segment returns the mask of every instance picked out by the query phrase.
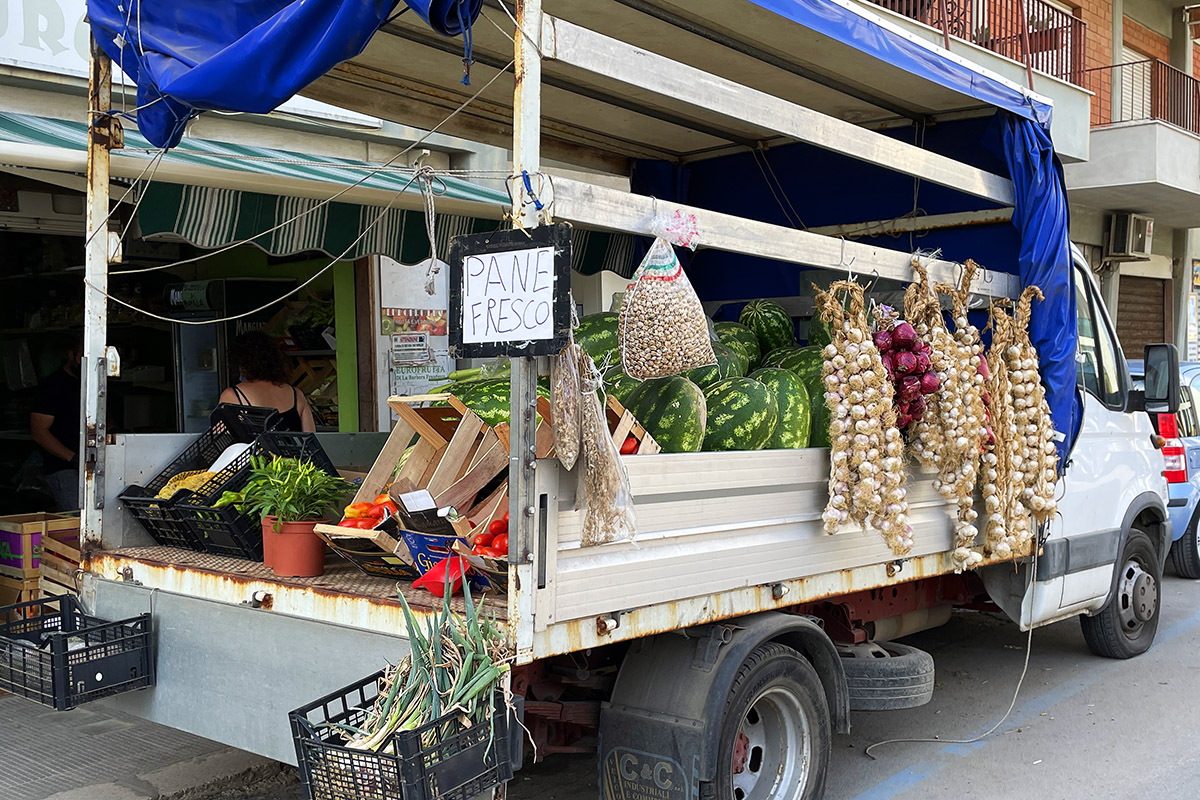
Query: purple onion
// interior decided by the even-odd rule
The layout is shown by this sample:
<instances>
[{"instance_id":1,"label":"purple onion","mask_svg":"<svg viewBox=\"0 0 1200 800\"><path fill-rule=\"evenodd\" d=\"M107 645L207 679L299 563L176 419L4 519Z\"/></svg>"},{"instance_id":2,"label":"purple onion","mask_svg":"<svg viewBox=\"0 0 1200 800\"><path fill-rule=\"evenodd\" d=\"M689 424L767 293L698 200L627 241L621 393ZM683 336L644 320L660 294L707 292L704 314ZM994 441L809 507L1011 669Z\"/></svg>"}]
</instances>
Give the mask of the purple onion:
<instances>
[{"instance_id":1,"label":"purple onion","mask_svg":"<svg viewBox=\"0 0 1200 800\"><path fill-rule=\"evenodd\" d=\"M926 409L926 402L923 396L918 396L909 403L909 414L915 419L920 419Z\"/></svg>"},{"instance_id":2,"label":"purple onion","mask_svg":"<svg viewBox=\"0 0 1200 800\"><path fill-rule=\"evenodd\" d=\"M925 340L918 340L912 349L916 353L922 353L928 356L932 353L932 348Z\"/></svg>"},{"instance_id":3,"label":"purple onion","mask_svg":"<svg viewBox=\"0 0 1200 800\"><path fill-rule=\"evenodd\" d=\"M875 345L881 353L889 353L893 347L892 334L888 331L882 330L874 333L873 340Z\"/></svg>"},{"instance_id":4,"label":"purple onion","mask_svg":"<svg viewBox=\"0 0 1200 800\"><path fill-rule=\"evenodd\" d=\"M994 447L996 442L995 437L992 430L989 425L986 429L986 436L985 445L988 447Z\"/></svg>"},{"instance_id":5,"label":"purple onion","mask_svg":"<svg viewBox=\"0 0 1200 800\"><path fill-rule=\"evenodd\" d=\"M901 401L910 403L921 395L921 379L916 376L911 375L907 375L900 379L899 388L899 394Z\"/></svg>"},{"instance_id":6,"label":"purple onion","mask_svg":"<svg viewBox=\"0 0 1200 800\"><path fill-rule=\"evenodd\" d=\"M900 351L895 354L894 362L895 364L895 371L898 375L905 376L909 375L917 369L917 357L912 353L908 351Z\"/></svg>"},{"instance_id":7,"label":"purple onion","mask_svg":"<svg viewBox=\"0 0 1200 800\"><path fill-rule=\"evenodd\" d=\"M900 350L912 350L914 346L919 340L914 328L908 322L901 322L896 325L892 331L892 339L894 348Z\"/></svg>"},{"instance_id":8,"label":"purple onion","mask_svg":"<svg viewBox=\"0 0 1200 800\"><path fill-rule=\"evenodd\" d=\"M916 371L922 373L929 371L932 367L932 366L929 354L922 352L916 352L916 360L917 364Z\"/></svg>"},{"instance_id":9,"label":"purple onion","mask_svg":"<svg viewBox=\"0 0 1200 800\"><path fill-rule=\"evenodd\" d=\"M897 419L897 427L901 429L908 427L914 419L911 416L903 412L899 412Z\"/></svg>"},{"instance_id":10,"label":"purple onion","mask_svg":"<svg viewBox=\"0 0 1200 800\"><path fill-rule=\"evenodd\" d=\"M983 376L984 380L988 380L989 376L989 369L986 358L981 356L980 363L977 369L978 374Z\"/></svg>"},{"instance_id":11,"label":"purple onion","mask_svg":"<svg viewBox=\"0 0 1200 800\"><path fill-rule=\"evenodd\" d=\"M920 393L927 395L936 392L940 387L940 380L936 372L930 370L922 374L919 379Z\"/></svg>"},{"instance_id":12,"label":"purple onion","mask_svg":"<svg viewBox=\"0 0 1200 800\"><path fill-rule=\"evenodd\" d=\"M987 412L987 408L990 407L991 401L991 396L987 389L983 389L981 393L982 400L985 405L985 413Z\"/></svg>"}]
</instances>

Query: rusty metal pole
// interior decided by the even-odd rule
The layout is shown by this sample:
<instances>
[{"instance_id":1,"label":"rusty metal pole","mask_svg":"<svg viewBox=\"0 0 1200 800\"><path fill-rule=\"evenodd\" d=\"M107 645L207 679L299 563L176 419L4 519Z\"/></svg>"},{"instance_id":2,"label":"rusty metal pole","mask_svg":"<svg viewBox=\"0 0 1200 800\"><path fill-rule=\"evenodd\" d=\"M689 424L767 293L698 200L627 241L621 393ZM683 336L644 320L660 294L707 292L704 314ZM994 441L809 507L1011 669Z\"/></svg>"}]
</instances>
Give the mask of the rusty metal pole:
<instances>
[{"instance_id":1,"label":"rusty metal pole","mask_svg":"<svg viewBox=\"0 0 1200 800\"><path fill-rule=\"evenodd\" d=\"M514 357L511 361L511 409L509 488L510 520L509 562L515 574L509 597L510 638L519 662L523 653L531 652L533 643L534 547L539 524L536 500L536 402L537 360L532 357ZM514 31L515 49L514 132L513 139L514 173L520 176L524 170L532 176L540 171L540 116L542 0L518 0L516 14L520 30ZM540 224L539 211L526 199L522 181L518 181L513 214L527 230Z\"/></svg>"},{"instance_id":2,"label":"rusty metal pole","mask_svg":"<svg viewBox=\"0 0 1200 800\"><path fill-rule=\"evenodd\" d=\"M1018 23L1020 27L1020 39L1022 44L1024 60L1029 88L1034 90L1034 81L1031 60L1028 17L1024 2L1024 0L1017 0L1016 4L1018 12Z\"/></svg>"},{"instance_id":3,"label":"rusty metal pole","mask_svg":"<svg viewBox=\"0 0 1200 800\"><path fill-rule=\"evenodd\" d=\"M106 356L108 266L110 253L109 216L109 172L110 148L120 140L120 129L114 118L105 113L111 108L111 62L92 38L90 66L86 190L86 228L83 359L81 365L81 399L82 423L79 459L82 480L81 541L99 543L101 539L104 503L105 423L108 366Z\"/></svg>"}]
</instances>

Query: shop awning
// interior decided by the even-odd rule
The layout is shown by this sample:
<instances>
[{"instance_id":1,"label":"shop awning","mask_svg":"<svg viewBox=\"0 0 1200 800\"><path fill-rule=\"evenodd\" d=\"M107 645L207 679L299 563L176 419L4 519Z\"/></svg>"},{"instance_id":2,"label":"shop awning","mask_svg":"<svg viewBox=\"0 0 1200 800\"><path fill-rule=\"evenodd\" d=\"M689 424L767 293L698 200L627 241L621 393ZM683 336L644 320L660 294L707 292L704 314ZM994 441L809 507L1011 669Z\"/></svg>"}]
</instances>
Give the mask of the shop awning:
<instances>
[{"instance_id":1,"label":"shop awning","mask_svg":"<svg viewBox=\"0 0 1200 800\"><path fill-rule=\"evenodd\" d=\"M410 265L428 259L429 249L422 195L415 184L406 188L412 170L382 170L370 163L208 140L187 139L161 157L158 167L146 168L157 152L136 130L125 130L125 148L112 152L112 176L140 181L137 223L142 239L182 241L207 250L247 240L274 256L316 251L349 258L380 254ZM77 174L86 168L85 124L79 122L0 112L0 165ZM504 191L449 177L438 179L434 233L439 256L445 257L452 236L495 229L509 198ZM606 268L629 277L636 266L633 237L607 233L575 231L574 268L587 275ZM361 184L339 196L337 202L321 202L360 180Z\"/></svg>"}]
</instances>

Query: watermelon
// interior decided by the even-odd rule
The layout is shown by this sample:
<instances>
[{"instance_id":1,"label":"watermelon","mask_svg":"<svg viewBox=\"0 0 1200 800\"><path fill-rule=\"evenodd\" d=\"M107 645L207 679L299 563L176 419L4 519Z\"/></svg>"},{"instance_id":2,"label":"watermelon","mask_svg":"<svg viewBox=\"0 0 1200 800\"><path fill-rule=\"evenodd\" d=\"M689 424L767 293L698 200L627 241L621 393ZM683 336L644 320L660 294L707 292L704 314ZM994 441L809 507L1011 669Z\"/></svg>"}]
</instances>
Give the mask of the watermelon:
<instances>
[{"instance_id":1,"label":"watermelon","mask_svg":"<svg viewBox=\"0 0 1200 800\"><path fill-rule=\"evenodd\" d=\"M757 364L757 368L774 367L780 367L782 361L786 358L800 349L796 345L791 345L775 349L764 355Z\"/></svg>"},{"instance_id":2,"label":"watermelon","mask_svg":"<svg viewBox=\"0 0 1200 800\"><path fill-rule=\"evenodd\" d=\"M726 347L736 356L739 363L739 369L738 374L744 376L749 372L754 363L749 353L741 342L731 339L725 343L714 341L714 348L718 345Z\"/></svg>"},{"instance_id":3,"label":"watermelon","mask_svg":"<svg viewBox=\"0 0 1200 800\"><path fill-rule=\"evenodd\" d=\"M778 420L778 411L774 396L767 386L751 378L735 377L721 381L709 387L704 394L709 416L702 449L709 451L760 450L768 445Z\"/></svg>"},{"instance_id":4,"label":"watermelon","mask_svg":"<svg viewBox=\"0 0 1200 800\"><path fill-rule=\"evenodd\" d=\"M466 407L477 415L487 425L493 427L501 423L508 423L510 419L510 380L506 378L497 378L457 384L457 388L452 392ZM537 394L548 399L550 395L548 377L538 378Z\"/></svg>"},{"instance_id":5,"label":"watermelon","mask_svg":"<svg viewBox=\"0 0 1200 800\"><path fill-rule=\"evenodd\" d=\"M604 374L603 379L606 392L616 398L622 405L627 407L629 396L636 387L643 382L624 373L618 365L610 368Z\"/></svg>"},{"instance_id":6,"label":"watermelon","mask_svg":"<svg viewBox=\"0 0 1200 800\"><path fill-rule=\"evenodd\" d=\"M756 334L747 327L738 322L725 321L715 323L714 328L718 337L723 344L730 347L740 346L748 356L750 364L756 364L762 355L762 350Z\"/></svg>"},{"instance_id":7,"label":"watermelon","mask_svg":"<svg viewBox=\"0 0 1200 800\"><path fill-rule=\"evenodd\" d=\"M768 352L774 349L795 344L795 327L791 316L779 305L767 300L753 300L744 307L738 321L753 331L759 341L761 350Z\"/></svg>"},{"instance_id":8,"label":"watermelon","mask_svg":"<svg viewBox=\"0 0 1200 800\"><path fill-rule=\"evenodd\" d=\"M700 450L705 438L707 415L705 397L699 387L682 375L644 381L630 393L627 408L657 441L663 452L696 452Z\"/></svg>"},{"instance_id":9,"label":"watermelon","mask_svg":"<svg viewBox=\"0 0 1200 800\"><path fill-rule=\"evenodd\" d=\"M809 394L802 380L787 369L765 368L756 371L749 376L772 391L778 411L778 421L771 437L767 444L767 449L799 449L807 447L810 438L811 418Z\"/></svg>"},{"instance_id":10,"label":"watermelon","mask_svg":"<svg viewBox=\"0 0 1200 800\"><path fill-rule=\"evenodd\" d=\"M827 323L821 318L819 314L814 314L809 324L807 345L812 346L823 347L831 343L831 331Z\"/></svg>"},{"instance_id":11,"label":"watermelon","mask_svg":"<svg viewBox=\"0 0 1200 800\"><path fill-rule=\"evenodd\" d=\"M817 447L827 447L830 443L829 436L830 416L829 411L824 402L824 389L822 372L824 361L821 346L811 345L800 349L782 359L780 365L801 379L809 393L811 413L811 433L808 446Z\"/></svg>"},{"instance_id":12,"label":"watermelon","mask_svg":"<svg viewBox=\"0 0 1200 800\"><path fill-rule=\"evenodd\" d=\"M716 364L695 368L683 374L701 389L705 389L712 384L729 377L739 377L745 375L745 369L740 356L733 349L715 341L711 343L717 359Z\"/></svg>"},{"instance_id":13,"label":"watermelon","mask_svg":"<svg viewBox=\"0 0 1200 800\"><path fill-rule=\"evenodd\" d=\"M618 314L614 312L603 312L584 316L574 330L574 339L593 360L601 370L616 365L620 365L618 330Z\"/></svg>"}]
</instances>

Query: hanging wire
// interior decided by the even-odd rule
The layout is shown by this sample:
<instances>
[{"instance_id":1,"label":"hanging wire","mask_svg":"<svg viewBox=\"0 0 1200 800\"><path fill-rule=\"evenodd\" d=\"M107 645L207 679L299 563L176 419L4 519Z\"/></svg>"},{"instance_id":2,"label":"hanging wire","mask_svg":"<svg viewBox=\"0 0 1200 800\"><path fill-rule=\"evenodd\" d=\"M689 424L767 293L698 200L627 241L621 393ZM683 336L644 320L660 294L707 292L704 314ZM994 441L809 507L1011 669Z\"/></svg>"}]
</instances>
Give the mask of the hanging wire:
<instances>
[{"instance_id":1,"label":"hanging wire","mask_svg":"<svg viewBox=\"0 0 1200 800\"><path fill-rule=\"evenodd\" d=\"M364 176L316 204L249 238L232 242L222 247L196 256L166 264L147 267L110 271L109 275L138 274L176 268L201 261L218 255L246 244L252 244L258 239L281 229L333 202L351 190L361 185L375 175L394 164L398 160L424 142L444 125L466 108L514 65L515 61L510 61L508 65L494 76L488 82L421 137L382 164L369 170ZM112 215L111 210L104 221ZM98 229L105 228L102 222ZM411 180L404 188L412 185Z\"/></svg>"},{"instance_id":2,"label":"hanging wire","mask_svg":"<svg viewBox=\"0 0 1200 800\"><path fill-rule=\"evenodd\" d=\"M776 173L771 166L764 149L760 147L752 151L755 161L763 175L772 194L784 215L792 226L802 229L807 230L807 226L800 217ZM779 194L777 196L775 187L778 187ZM784 209L784 201L788 206Z\"/></svg>"},{"instance_id":3,"label":"hanging wire","mask_svg":"<svg viewBox=\"0 0 1200 800\"><path fill-rule=\"evenodd\" d=\"M419 175L414 175L401 189L397 191L370 224L364 227L357 237L339 254L304 282L281 296L249 311L212 320L186 320L164 316L139 307L120 298L112 295L96 286L85 277L84 281L85 285L108 299L145 316L165 322L196 326L216 324L244 318L258 313L285 300L310 285L319 277L338 263L357 246L376 225L384 218L395 202L412 184L418 182ZM433 192L431 183L420 182L423 192ZM427 199L427 208L432 208L432 203Z\"/></svg>"}]
</instances>

